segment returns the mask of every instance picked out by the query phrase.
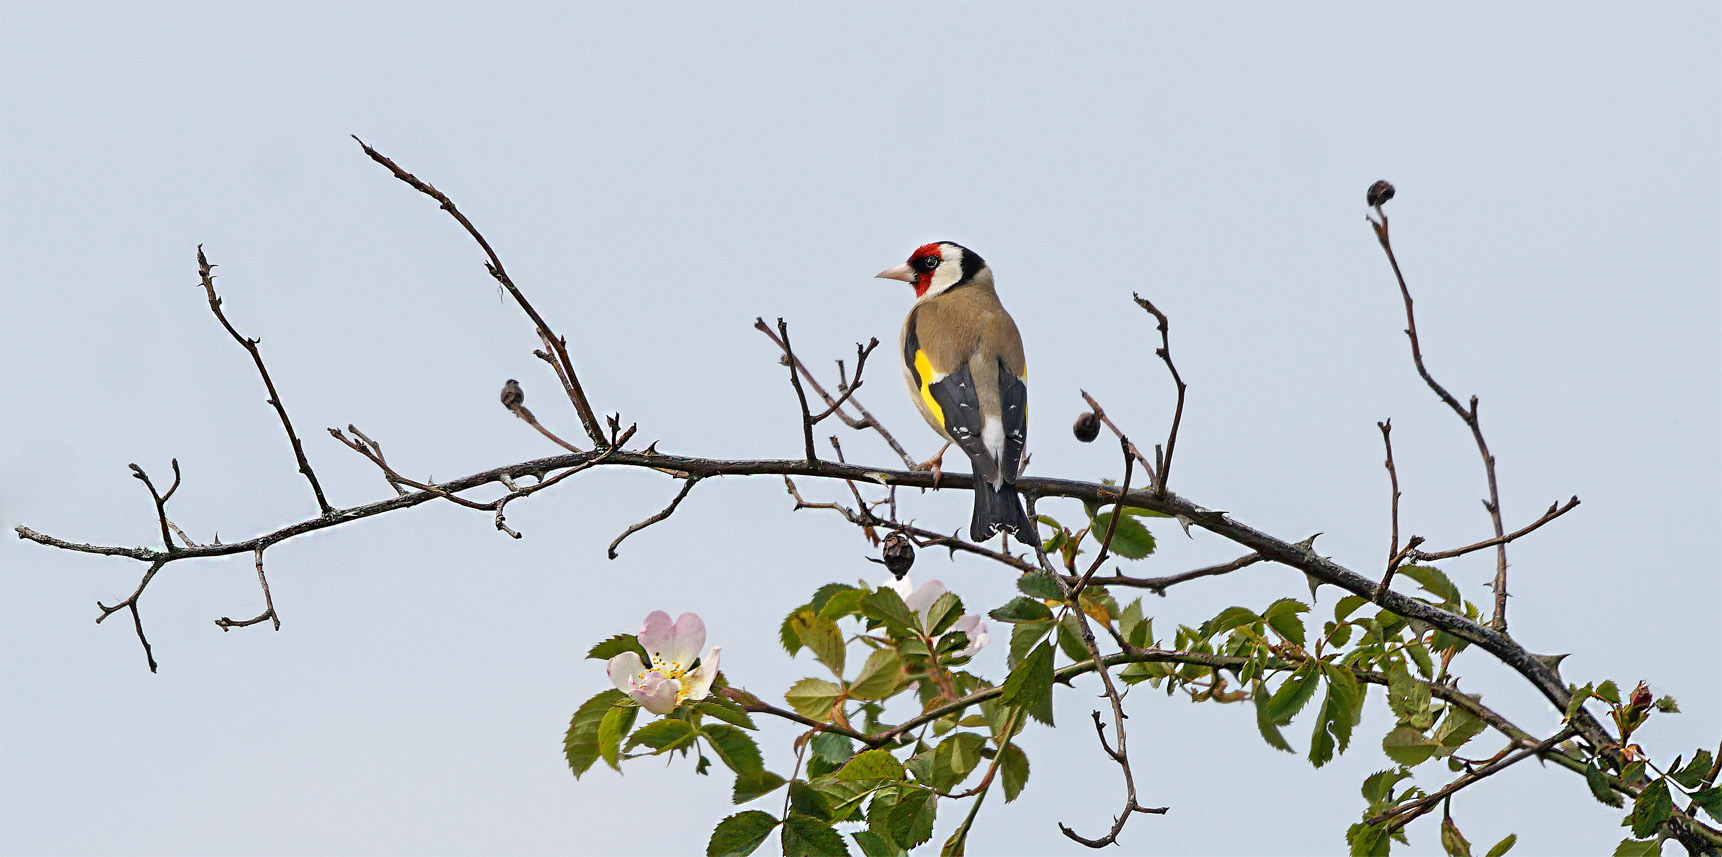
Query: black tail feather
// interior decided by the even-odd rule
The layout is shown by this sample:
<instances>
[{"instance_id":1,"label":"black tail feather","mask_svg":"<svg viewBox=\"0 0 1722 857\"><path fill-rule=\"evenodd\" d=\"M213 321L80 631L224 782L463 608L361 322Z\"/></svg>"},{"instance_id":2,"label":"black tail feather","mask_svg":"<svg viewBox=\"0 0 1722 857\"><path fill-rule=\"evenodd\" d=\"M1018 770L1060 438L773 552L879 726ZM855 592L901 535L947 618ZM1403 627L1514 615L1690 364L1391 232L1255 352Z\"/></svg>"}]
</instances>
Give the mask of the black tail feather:
<instances>
[{"instance_id":1,"label":"black tail feather","mask_svg":"<svg viewBox=\"0 0 1722 857\"><path fill-rule=\"evenodd\" d=\"M1019 543L1033 547L1039 546L1040 542L1034 525L1028 519L1018 491L1013 483L1005 483L996 491L990 483L977 478L974 491L975 500L971 526L971 539L977 542L984 542L991 539L1000 531L1009 532Z\"/></svg>"}]
</instances>

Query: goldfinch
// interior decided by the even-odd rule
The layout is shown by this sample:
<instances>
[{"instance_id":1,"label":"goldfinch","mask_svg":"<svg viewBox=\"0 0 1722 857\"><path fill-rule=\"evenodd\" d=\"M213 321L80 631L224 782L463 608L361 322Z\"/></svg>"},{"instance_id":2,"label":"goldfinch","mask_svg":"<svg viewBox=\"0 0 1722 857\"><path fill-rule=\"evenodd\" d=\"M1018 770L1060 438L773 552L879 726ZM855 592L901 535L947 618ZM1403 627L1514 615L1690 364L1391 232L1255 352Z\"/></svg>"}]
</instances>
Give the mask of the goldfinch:
<instances>
[{"instance_id":1,"label":"goldfinch","mask_svg":"<svg viewBox=\"0 0 1722 857\"><path fill-rule=\"evenodd\" d=\"M995 292L993 274L980 255L952 242L935 242L917 248L907 261L876 275L912 284L917 298L902 327L900 350L904 374L918 409L930 425L969 457L975 479L975 498L970 534L974 541L985 541L1001 532L1010 533L1018 542L1032 546L1040 544L1034 525L1027 518L1015 484L1026 455L1026 372L1020 333Z\"/></svg>"}]
</instances>

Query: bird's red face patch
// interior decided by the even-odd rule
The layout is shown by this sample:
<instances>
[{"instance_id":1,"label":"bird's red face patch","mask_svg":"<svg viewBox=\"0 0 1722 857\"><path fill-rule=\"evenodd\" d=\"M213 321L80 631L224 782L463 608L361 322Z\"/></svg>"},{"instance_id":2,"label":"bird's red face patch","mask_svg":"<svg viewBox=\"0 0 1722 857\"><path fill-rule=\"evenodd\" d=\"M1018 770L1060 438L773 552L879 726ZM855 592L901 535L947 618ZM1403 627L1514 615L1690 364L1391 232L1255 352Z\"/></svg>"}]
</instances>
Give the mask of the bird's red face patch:
<instances>
[{"instance_id":1,"label":"bird's red face patch","mask_svg":"<svg viewBox=\"0 0 1722 857\"><path fill-rule=\"evenodd\" d=\"M941 245L936 242L920 246L911 256L908 263L917 274L913 285L917 297L923 296L931 286L931 280L943 257Z\"/></svg>"}]
</instances>

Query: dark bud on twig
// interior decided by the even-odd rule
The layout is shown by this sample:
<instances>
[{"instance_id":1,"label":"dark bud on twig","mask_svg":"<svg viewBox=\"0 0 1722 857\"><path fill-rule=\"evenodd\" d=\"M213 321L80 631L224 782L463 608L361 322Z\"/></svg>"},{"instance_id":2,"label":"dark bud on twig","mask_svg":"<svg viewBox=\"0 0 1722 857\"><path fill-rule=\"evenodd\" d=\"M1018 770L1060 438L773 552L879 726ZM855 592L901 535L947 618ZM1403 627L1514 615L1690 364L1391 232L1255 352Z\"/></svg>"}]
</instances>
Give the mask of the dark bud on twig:
<instances>
[{"instance_id":1,"label":"dark bud on twig","mask_svg":"<svg viewBox=\"0 0 1722 857\"><path fill-rule=\"evenodd\" d=\"M510 379L505 382L500 396L501 402L505 408L512 412L517 410L523 403L524 394L522 389L516 380Z\"/></svg>"},{"instance_id":2,"label":"dark bud on twig","mask_svg":"<svg viewBox=\"0 0 1722 857\"><path fill-rule=\"evenodd\" d=\"M896 578L901 579L911 568L915 559L915 551L908 538L900 532L893 532L885 537L882 547L880 560Z\"/></svg>"},{"instance_id":3,"label":"dark bud on twig","mask_svg":"<svg viewBox=\"0 0 1722 857\"><path fill-rule=\"evenodd\" d=\"M1395 197L1395 188L1385 180L1378 180L1369 187L1366 197L1367 204L1372 207L1378 207Z\"/></svg>"},{"instance_id":4,"label":"dark bud on twig","mask_svg":"<svg viewBox=\"0 0 1722 857\"><path fill-rule=\"evenodd\" d=\"M1100 421L1094 412L1084 412L1078 417L1073 426L1073 433L1078 441L1085 443L1093 442L1097 438L1100 428Z\"/></svg>"}]
</instances>

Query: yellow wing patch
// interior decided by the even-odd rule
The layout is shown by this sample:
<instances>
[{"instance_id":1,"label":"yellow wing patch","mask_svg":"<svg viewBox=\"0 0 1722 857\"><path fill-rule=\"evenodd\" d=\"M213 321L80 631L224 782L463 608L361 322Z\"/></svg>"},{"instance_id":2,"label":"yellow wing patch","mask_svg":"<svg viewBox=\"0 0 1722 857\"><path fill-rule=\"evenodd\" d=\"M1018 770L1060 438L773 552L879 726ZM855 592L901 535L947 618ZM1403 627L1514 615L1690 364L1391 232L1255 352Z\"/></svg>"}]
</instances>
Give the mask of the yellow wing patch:
<instances>
[{"instance_id":1,"label":"yellow wing patch","mask_svg":"<svg viewBox=\"0 0 1722 857\"><path fill-rule=\"evenodd\" d=\"M916 375L920 382L919 393L924 403L940 425L945 425L945 419L942 408L932 393L930 387L934 381L932 377L933 371L927 353L923 350L917 349L914 354L914 367Z\"/></svg>"}]
</instances>

